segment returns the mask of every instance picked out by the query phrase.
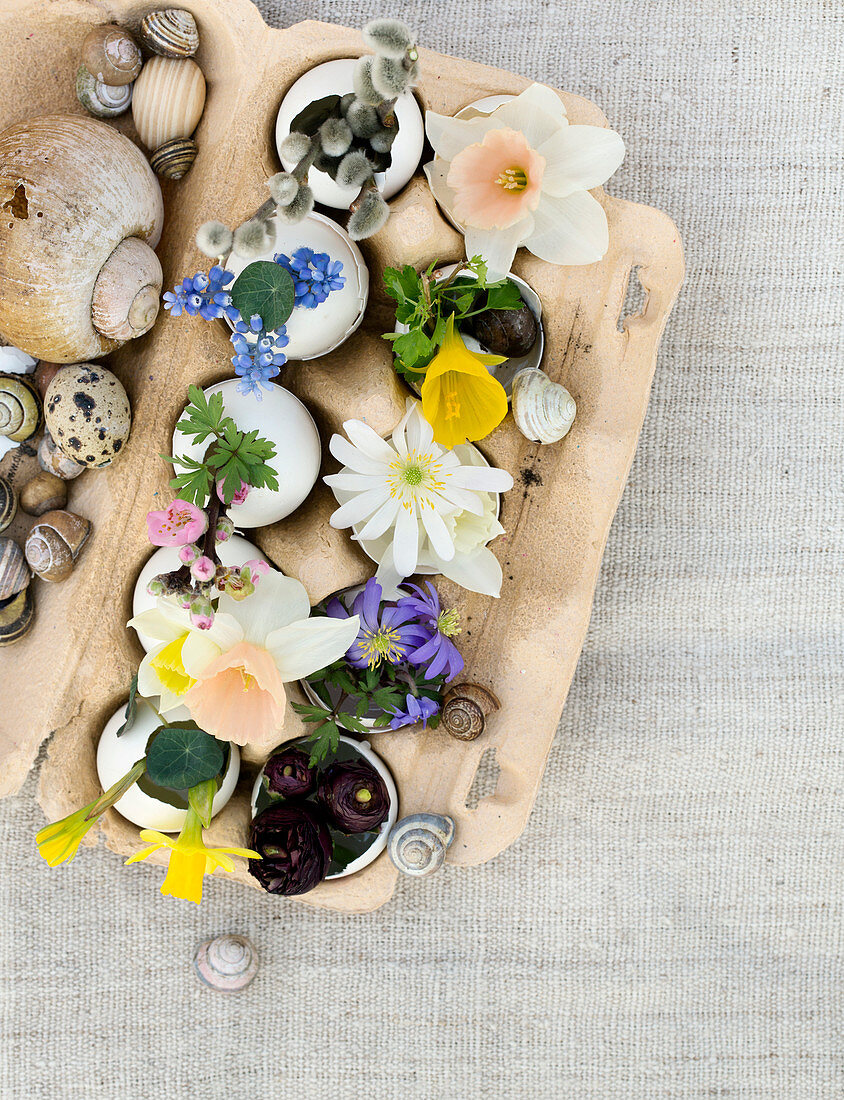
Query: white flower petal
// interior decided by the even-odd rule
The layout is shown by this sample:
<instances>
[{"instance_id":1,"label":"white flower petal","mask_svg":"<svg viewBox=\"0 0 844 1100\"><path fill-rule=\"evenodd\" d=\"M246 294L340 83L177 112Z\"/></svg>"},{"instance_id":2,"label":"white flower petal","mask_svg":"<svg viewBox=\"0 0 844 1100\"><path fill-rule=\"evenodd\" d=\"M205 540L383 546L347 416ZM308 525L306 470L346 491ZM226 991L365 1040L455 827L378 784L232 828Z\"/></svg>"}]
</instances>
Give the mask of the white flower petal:
<instances>
[{"instance_id":1,"label":"white flower petal","mask_svg":"<svg viewBox=\"0 0 844 1100\"><path fill-rule=\"evenodd\" d=\"M447 177L451 162L443 160L434 160L424 166L424 171L427 178L431 191L439 205L453 217L453 209L456 198L455 192L447 185Z\"/></svg>"},{"instance_id":2,"label":"white flower petal","mask_svg":"<svg viewBox=\"0 0 844 1100\"><path fill-rule=\"evenodd\" d=\"M211 631L194 630L186 640L182 648L182 664L187 675L197 680L210 662L242 640L243 632L239 625L230 616L219 613L215 615L214 627L218 627L214 638L210 637ZM228 621L224 630L218 622L222 617Z\"/></svg>"},{"instance_id":3,"label":"white flower petal","mask_svg":"<svg viewBox=\"0 0 844 1100\"><path fill-rule=\"evenodd\" d=\"M440 496L455 508L461 511L468 511L479 516L483 513L483 503L478 494L458 487L449 482L441 491Z\"/></svg>"},{"instance_id":4,"label":"white flower petal","mask_svg":"<svg viewBox=\"0 0 844 1100\"><path fill-rule=\"evenodd\" d=\"M433 428L424 417L420 403L415 403L413 411L407 419L405 435L408 449L412 451L427 451L433 442Z\"/></svg>"},{"instance_id":5,"label":"white flower petal","mask_svg":"<svg viewBox=\"0 0 844 1100\"><path fill-rule=\"evenodd\" d=\"M399 589L398 585L405 579L403 575L399 575L394 566L393 542L390 542L384 551L376 573L376 578L382 588L382 599L387 600L396 600L408 594Z\"/></svg>"},{"instance_id":6,"label":"white flower petal","mask_svg":"<svg viewBox=\"0 0 844 1100\"><path fill-rule=\"evenodd\" d=\"M385 474L385 467L383 462L374 460L355 447L344 437L338 434L334 434L329 443L329 451L337 460L350 469L359 473L381 475Z\"/></svg>"},{"instance_id":7,"label":"white flower petal","mask_svg":"<svg viewBox=\"0 0 844 1100\"><path fill-rule=\"evenodd\" d=\"M383 483L358 493L336 510L330 517L330 525L336 529L346 528L362 521L382 506L389 498L389 488Z\"/></svg>"},{"instance_id":8,"label":"white flower petal","mask_svg":"<svg viewBox=\"0 0 844 1100\"><path fill-rule=\"evenodd\" d=\"M395 528L393 548L393 558L396 569L400 576L406 577L411 575L415 572L418 560L419 538L419 528L415 508L403 506L399 508Z\"/></svg>"},{"instance_id":9,"label":"white flower petal","mask_svg":"<svg viewBox=\"0 0 844 1100\"><path fill-rule=\"evenodd\" d=\"M293 622L269 634L266 639L266 647L273 659L284 682L291 682L305 677L342 657L357 637L360 624L357 615L346 619L337 619L329 617L311 618Z\"/></svg>"},{"instance_id":10,"label":"white flower petal","mask_svg":"<svg viewBox=\"0 0 844 1100\"><path fill-rule=\"evenodd\" d=\"M625 149L621 136L612 130L600 127L581 125L573 125L559 131L541 146L538 151L546 158L546 166L542 181L542 192L557 197L564 197L574 191L591 189L602 184L612 176L623 160Z\"/></svg>"},{"instance_id":11,"label":"white flower petal","mask_svg":"<svg viewBox=\"0 0 844 1100\"><path fill-rule=\"evenodd\" d=\"M394 449L367 424L359 420L350 420L343 423L343 428L353 445L368 457L378 462L390 464L395 458Z\"/></svg>"},{"instance_id":12,"label":"white flower petal","mask_svg":"<svg viewBox=\"0 0 844 1100\"><path fill-rule=\"evenodd\" d=\"M257 583L255 592L241 601L236 601L224 594L219 600L219 611L231 615L242 628L244 640L258 646L264 646L267 636L274 631L291 623L309 617L310 605L305 588L298 580L287 577L278 571L272 570L267 574L263 575Z\"/></svg>"},{"instance_id":13,"label":"white flower petal","mask_svg":"<svg viewBox=\"0 0 844 1100\"><path fill-rule=\"evenodd\" d=\"M448 162L469 145L482 142L485 134L491 130L500 129L507 125L491 115L464 120L427 111L425 117L425 130L431 145L438 156Z\"/></svg>"},{"instance_id":14,"label":"white flower petal","mask_svg":"<svg viewBox=\"0 0 844 1100\"><path fill-rule=\"evenodd\" d=\"M546 86L534 84L515 98L495 110L490 118L497 121L498 128L509 128L523 133L530 146L536 149L561 129L567 126L564 105L556 92Z\"/></svg>"},{"instance_id":15,"label":"white flower petal","mask_svg":"<svg viewBox=\"0 0 844 1100\"><path fill-rule=\"evenodd\" d=\"M356 531L357 540L363 541L378 538L386 532L395 521L401 504L397 497L390 496L388 500L374 513L365 525Z\"/></svg>"},{"instance_id":16,"label":"white flower petal","mask_svg":"<svg viewBox=\"0 0 844 1100\"><path fill-rule=\"evenodd\" d=\"M378 475L356 473L349 471L343 471L337 474L328 475L323 478L324 483L333 489L349 492L363 492L384 483L383 473Z\"/></svg>"},{"instance_id":17,"label":"white flower petal","mask_svg":"<svg viewBox=\"0 0 844 1100\"><path fill-rule=\"evenodd\" d=\"M598 201L586 191L576 191L564 198L543 194L534 213L535 229L525 245L533 254L548 262L560 265L579 265L597 262L605 255L609 242L608 225L604 210Z\"/></svg>"},{"instance_id":18,"label":"white flower petal","mask_svg":"<svg viewBox=\"0 0 844 1100\"><path fill-rule=\"evenodd\" d=\"M529 215L505 229L483 230L468 225L464 227L465 245L466 256L471 259L478 255L483 257L488 267L488 276L491 280L502 278L510 272L517 248L529 238L534 228L533 217Z\"/></svg>"},{"instance_id":19,"label":"white flower petal","mask_svg":"<svg viewBox=\"0 0 844 1100\"><path fill-rule=\"evenodd\" d=\"M441 574L467 590L494 597L499 597L503 578L501 566L494 554L485 546L470 554L456 554L452 560L438 563Z\"/></svg>"},{"instance_id":20,"label":"white flower petal","mask_svg":"<svg viewBox=\"0 0 844 1100\"><path fill-rule=\"evenodd\" d=\"M147 652L138 669L137 678L137 688L140 695L147 698L159 695L162 690L162 686L156 672L152 666L152 660L170 643L164 643Z\"/></svg>"},{"instance_id":21,"label":"white flower petal","mask_svg":"<svg viewBox=\"0 0 844 1100\"><path fill-rule=\"evenodd\" d=\"M455 551L454 544L449 531L441 515L432 507L421 507L420 515L424 529L428 536L432 549L437 556L447 561L453 559Z\"/></svg>"},{"instance_id":22,"label":"white flower petal","mask_svg":"<svg viewBox=\"0 0 844 1100\"><path fill-rule=\"evenodd\" d=\"M492 492L505 492L513 487L513 478L508 472L494 467L471 467L463 466L451 475L451 484L465 489Z\"/></svg>"},{"instance_id":23,"label":"white flower petal","mask_svg":"<svg viewBox=\"0 0 844 1100\"><path fill-rule=\"evenodd\" d=\"M158 597L155 607L143 612L129 620L127 625L157 641L168 642L172 641L191 629L189 613L170 600Z\"/></svg>"}]
</instances>

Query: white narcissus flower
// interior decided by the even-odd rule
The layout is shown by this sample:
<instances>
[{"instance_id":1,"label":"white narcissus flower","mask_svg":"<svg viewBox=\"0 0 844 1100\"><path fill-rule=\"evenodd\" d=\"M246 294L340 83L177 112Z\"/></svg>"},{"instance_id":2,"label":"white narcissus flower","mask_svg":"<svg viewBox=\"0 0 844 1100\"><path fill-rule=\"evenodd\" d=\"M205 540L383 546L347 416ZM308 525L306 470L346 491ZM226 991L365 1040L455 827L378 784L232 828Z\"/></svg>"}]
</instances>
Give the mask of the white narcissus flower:
<instances>
[{"instance_id":1,"label":"white narcissus flower","mask_svg":"<svg viewBox=\"0 0 844 1100\"><path fill-rule=\"evenodd\" d=\"M283 725L286 698L284 684L303 678L340 658L357 638L359 619L310 618L310 605L303 584L274 570L263 576L255 592L242 601L222 595L211 627L203 631L191 625L188 613L166 599L158 599L156 608L134 617L128 624L160 642L142 661L138 674L138 690L143 697L159 696L162 714L180 705L186 706L197 725L214 736L240 745L268 743Z\"/></svg>"},{"instance_id":2,"label":"white narcissus flower","mask_svg":"<svg viewBox=\"0 0 844 1100\"><path fill-rule=\"evenodd\" d=\"M429 572L440 572L471 590L498 596L501 580L500 566L485 544L503 531L496 519L497 494L513 487L510 473L484 465L473 447L462 446L449 450L434 442L432 426L424 419L419 402L408 398L406 414L393 433L391 441L386 441L360 420L343 424L350 441L334 434L329 444L332 455L345 464L340 473L325 478L341 506L331 517L331 525L338 528L353 527L355 539L369 547L380 562L378 576L391 591L397 582L423 568Z\"/></svg>"},{"instance_id":3,"label":"white narcissus flower","mask_svg":"<svg viewBox=\"0 0 844 1100\"><path fill-rule=\"evenodd\" d=\"M467 257L482 255L494 278L509 273L517 247L523 246L546 262L564 265L590 264L601 259L608 249L608 224L602 206L588 191L603 184L618 168L624 156L624 144L619 134L602 127L568 124L564 104L552 89L536 84L489 114L463 120L426 112L426 133L438 157L424 168L436 200L463 227Z\"/></svg>"}]
</instances>

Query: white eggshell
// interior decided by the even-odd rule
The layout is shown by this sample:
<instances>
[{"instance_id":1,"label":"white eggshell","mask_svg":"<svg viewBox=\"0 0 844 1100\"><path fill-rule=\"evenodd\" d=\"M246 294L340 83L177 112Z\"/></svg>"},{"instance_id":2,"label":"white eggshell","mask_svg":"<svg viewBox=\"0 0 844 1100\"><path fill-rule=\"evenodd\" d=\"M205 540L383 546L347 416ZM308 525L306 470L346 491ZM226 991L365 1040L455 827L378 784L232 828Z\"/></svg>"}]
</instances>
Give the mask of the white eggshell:
<instances>
[{"instance_id":1,"label":"white eggshell","mask_svg":"<svg viewBox=\"0 0 844 1100\"><path fill-rule=\"evenodd\" d=\"M274 444L277 453L270 463L277 472L279 487L276 491L265 487L251 489L245 503L231 506L229 513L236 527L251 528L271 524L291 514L308 496L318 476L321 459L321 447L318 432L312 417L301 401L281 386L273 385L270 391L262 390L262 400L250 394L244 395L237 391L238 379L230 379L205 389L205 395L222 393L224 413L232 418L240 430L247 432L254 430ZM190 444L185 436L177 430L173 438L173 455L200 459L207 446Z\"/></svg>"},{"instance_id":2,"label":"white eggshell","mask_svg":"<svg viewBox=\"0 0 844 1100\"><path fill-rule=\"evenodd\" d=\"M101 787L106 790L122 778L145 753L148 737L161 723L149 704L139 700L136 720L131 728L119 738L115 735L123 722L125 707L121 706L105 726L98 745L96 764ZM136 783L115 803L115 809L135 825L165 832L179 832L186 820L186 811L145 794ZM240 755L237 746L232 743L228 767L222 783L212 803L212 816L220 812L231 798L238 780L240 768ZM191 716L184 707L168 713L168 719L185 720Z\"/></svg>"},{"instance_id":3,"label":"white eggshell","mask_svg":"<svg viewBox=\"0 0 844 1100\"><path fill-rule=\"evenodd\" d=\"M136 582L133 595L133 617L156 606L156 598L148 593L147 586L152 579L159 574L176 570L182 565L178 555L179 547L160 547L151 556L141 571ZM264 555L252 543L238 535L233 535L228 540L217 543L217 551L223 566L240 567L250 560L255 559L266 561ZM142 632L137 631L139 642L147 653L159 643Z\"/></svg>"},{"instance_id":4,"label":"white eggshell","mask_svg":"<svg viewBox=\"0 0 844 1100\"><path fill-rule=\"evenodd\" d=\"M296 164L281 155L280 148L284 138L288 136L293 119L309 104L330 95L342 95L353 91L353 72L358 59L342 59L324 63L308 71L294 83L283 98L277 119L276 130L276 141L284 169L291 172ZM420 109L412 93L406 92L396 102L395 110L399 126L398 134L392 147L392 162L388 171L375 175L375 180L385 199L392 197L408 183L419 165L424 146L424 125ZM324 172L313 169L308 172L308 182L312 188L317 202L338 209L347 209L358 194L358 189L341 187Z\"/></svg>"},{"instance_id":5,"label":"white eggshell","mask_svg":"<svg viewBox=\"0 0 844 1100\"><path fill-rule=\"evenodd\" d=\"M290 226L271 218L276 230L276 242L273 248L256 259L271 261L278 252L290 256L299 248L306 247L342 262L345 286L330 293L326 301L311 309L296 307L285 325L289 343L283 350L288 360L308 360L328 353L340 345L355 331L362 321L368 298L369 273L359 248L342 228L322 214L312 213L300 223ZM232 254L225 265L237 276L251 262Z\"/></svg>"}]
</instances>

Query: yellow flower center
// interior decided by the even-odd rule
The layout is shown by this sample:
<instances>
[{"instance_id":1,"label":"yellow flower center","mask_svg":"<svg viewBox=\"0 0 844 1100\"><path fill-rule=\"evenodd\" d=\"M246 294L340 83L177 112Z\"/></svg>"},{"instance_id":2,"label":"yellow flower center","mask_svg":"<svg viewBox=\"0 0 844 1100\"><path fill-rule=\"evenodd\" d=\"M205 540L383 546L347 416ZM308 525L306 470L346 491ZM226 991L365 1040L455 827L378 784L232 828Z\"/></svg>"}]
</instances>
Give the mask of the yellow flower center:
<instances>
[{"instance_id":1,"label":"yellow flower center","mask_svg":"<svg viewBox=\"0 0 844 1100\"><path fill-rule=\"evenodd\" d=\"M369 667L374 669L383 659L395 665L402 660L405 654L399 631L383 628L373 632L366 629L362 630L363 638L358 644L361 654L367 661Z\"/></svg>"},{"instance_id":2,"label":"yellow flower center","mask_svg":"<svg viewBox=\"0 0 844 1100\"><path fill-rule=\"evenodd\" d=\"M402 472L402 476L408 485L413 486L417 486L421 484L424 476L423 471L417 466L409 466Z\"/></svg>"},{"instance_id":3,"label":"yellow flower center","mask_svg":"<svg viewBox=\"0 0 844 1100\"><path fill-rule=\"evenodd\" d=\"M170 642L152 659L150 663L164 688L175 695L183 695L197 682L185 672L182 660L182 652L184 644L188 636L188 632Z\"/></svg>"},{"instance_id":4,"label":"yellow flower center","mask_svg":"<svg viewBox=\"0 0 844 1100\"><path fill-rule=\"evenodd\" d=\"M440 633L447 637L451 637L455 636L461 632L460 621L460 612L456 609L449 609L441 612L436 621L436 626Z\"/></svg>"},{"instance_id":5,"label":"yellow flower center","mask_svg":"<svg viewBox=\"0 0 844 1100\"><path fill-rule=\"evenodd\" d=\"M496 178L495 182L504 189L511 192L522 192L528 187L528 177L524 170L520 167L512 167L502 171L500 175Z\"/></svg>"}]
</instances>

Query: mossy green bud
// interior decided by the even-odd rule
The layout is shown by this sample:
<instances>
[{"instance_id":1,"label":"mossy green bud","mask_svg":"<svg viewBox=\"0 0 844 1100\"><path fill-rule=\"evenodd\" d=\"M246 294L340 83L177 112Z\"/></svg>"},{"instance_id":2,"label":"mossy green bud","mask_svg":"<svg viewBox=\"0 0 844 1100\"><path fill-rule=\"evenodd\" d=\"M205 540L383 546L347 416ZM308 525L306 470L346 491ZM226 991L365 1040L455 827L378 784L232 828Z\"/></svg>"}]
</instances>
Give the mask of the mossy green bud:
<instances>
[{"instance_id":1,"label":"mossy green bud","mask_svg":"<svg viewBox=\"0 0 844 1100\"><path fill-rule=\"evenodd\" d=\"M307 155L311 148L311 143L312 139L305 134L298 132L291 132L281 143L280 150L282 157L296 163L300 161Z\"/></svg>"},{"instance_id":2,"label":"mossy green bud","mask_svg":"<svg viewBox=\"0 0 844 1100\"><path fill-rule=\"evenodd\" d=\"M231 251L233 240L233 232L219 221L210 221L201 225L196 235L196 245L202 253L211 258L217 258L226 254Z\"/></svg>"},{"instance_id":3,"label":"mossy green bud","mask_svg":"<svg viewBox=\"0 0 844 1100\"><path fill-rule=\"evenodd\" d=\"M362 197L357 208L352 214L347 229L350 237L354 240L361 240L372 236L380 230L389 218L389 207L379 192L375 190L367 190Z\"/></svg>"},{"instance_id":4,"label":"mossy green bud","mask_svg":"<svg viewBox=\"0 0 844 1100\"><path fill-rule=\"evenodd\" d=\"M347 153L352 143L353 133L346 119L329 118L320 127L319 134L323 151L329 156L338 157Z\"/></svg>"},{"instance_id":5,"label":"mossy green bud","mask_svg":"<svg viewBox=\"0 0 844 1100\"><path fill-rule=\"evenodd\" d=\"M379 104L384 98L375 88L372 78L373 57L361 57L355 67L353 78L354 90L360 100L372 106Z\"/></svg>"},{"instance_id":6,"label":"mossy green bud","mask_svg":"<svg viewBox=\"0 0 844 1100\"><path fill-rule=\"evenodd\" d=\"M364 27L362 32L364 40L373 50L382 55L398 59L403 58L408 50L412 48L415 42L415 37L407 26L399 20L388 18L380 18L372 21Z\"/></svg>"},{"instance_id":7,"label":"mossy green bud","mask_svg":"<svg viewBox=\"0 0 844 1100\"><path fill-rule=\"evenodd\" d=\"M347 154L340 163L337 170L336 181L341 187L359 188L373 176L373 168L363 152L354 151Z\"/></svg>"}]
</instances>

